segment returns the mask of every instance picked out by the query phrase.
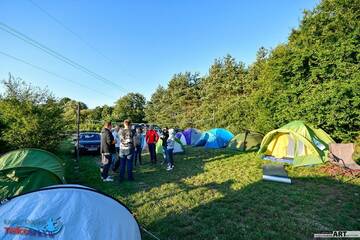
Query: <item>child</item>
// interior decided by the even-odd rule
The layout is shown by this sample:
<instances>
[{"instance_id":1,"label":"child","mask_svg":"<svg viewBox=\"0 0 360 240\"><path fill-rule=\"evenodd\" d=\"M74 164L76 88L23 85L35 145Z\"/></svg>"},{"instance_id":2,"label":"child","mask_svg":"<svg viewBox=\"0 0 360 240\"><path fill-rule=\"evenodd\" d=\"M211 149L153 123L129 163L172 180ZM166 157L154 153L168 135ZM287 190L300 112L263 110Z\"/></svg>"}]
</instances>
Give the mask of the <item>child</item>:
<instances>
[{"instance_id":1,"label":"child","mask_svg":"<svg viewBox=\"0 0 360 240\"><path fill-rule=\"evenodd\" d=\"M174 129L169 129L169 136L167 140L166 156L167 162L168 160L168 165L166 170L169 171L173 170L174 166L173 153L175 141L175 133Z\"/></svg>"}]
</instances>

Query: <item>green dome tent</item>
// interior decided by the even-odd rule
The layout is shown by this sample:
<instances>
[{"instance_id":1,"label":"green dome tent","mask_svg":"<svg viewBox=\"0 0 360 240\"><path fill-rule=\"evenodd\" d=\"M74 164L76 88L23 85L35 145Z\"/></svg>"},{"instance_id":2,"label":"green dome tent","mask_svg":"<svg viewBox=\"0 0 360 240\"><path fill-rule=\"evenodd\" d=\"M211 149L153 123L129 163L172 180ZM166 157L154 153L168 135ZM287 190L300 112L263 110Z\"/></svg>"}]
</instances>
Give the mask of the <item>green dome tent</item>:
<instances>
[{"instance_id":1,"label":"green dome tent","mask_svg":"<svg viewBox=\"0 0 360 240\"><path fill-rule=\"evenodd\" d=\"M38 149L20 149L8 153L0 157L0 199L39 189L40 188L52 185L61 184L65 182L63 168L61 164L61 160L55 155L46 151Z\"/></svg>"},{"instance_id":2,"label":"green dome tent","mask_svg":"<svg viewBox=\"0 0 360 240\"><path fill-rule=\"evenodd\" d=\"M317 129L300 121L293 121L278 129L272 131L265 135L260 146L259 152L267 157L270 157L269 160L285 160L286 163L289 160L294 166L300 166L320 164L328 161L329 144L335 141L322 129Z\"/></svg>"},{"instance_id":3,"label":"green dome tent","mask_svg":"<svg viewBox=\"0 0 360 240\"><path fill-rule=\"evenodd\" d=\"M232 138L233 139L229 142L228 147L229 148L243 152L248 151L257 151L259 148L261 144L262 138L263 140L263 135L259 133L246 131L239 134Z\"/></svg>"}]
</instances>

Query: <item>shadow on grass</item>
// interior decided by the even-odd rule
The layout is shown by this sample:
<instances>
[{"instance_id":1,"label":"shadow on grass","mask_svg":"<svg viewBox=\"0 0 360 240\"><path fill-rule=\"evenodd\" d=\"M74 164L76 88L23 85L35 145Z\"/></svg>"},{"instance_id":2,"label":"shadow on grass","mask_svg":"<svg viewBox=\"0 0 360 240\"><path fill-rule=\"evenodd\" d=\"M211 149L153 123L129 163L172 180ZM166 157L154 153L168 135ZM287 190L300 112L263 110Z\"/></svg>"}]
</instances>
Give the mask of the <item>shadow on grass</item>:
<instances>
[{"instance_id":1,"label":"shadow on grass","mask_svg":"<svg viewBox=\"0 0 360 240\"><path fill-rule=\"evenodd\" d=\"M72 146L65 142L59 149L59 156L66 160L65 175L68 183L77 183L104 191L113 196L118 197L126 201L127 197L138 192L145 191L162 186L164 184L178 182L182 179L191 177L199 174L203 172L205 163L211 161L219 161L238 154L238 152L225 149L210 149L186 147L186 154L174 154L175 168L172 172L165 171L166 164L162 165L159 163L163 161L163 156L160 154L157 155L157 165L150 164L149 153L143 153L142 157L143 165L134 167L135 182L124 181L120 183L118 182L119 176L118 170L116 173L110 172L115 181L112 183L103 183L100 179L98 164L99 165L100 156L82 155L80 159L80 167L78 176L74 176L74 156L68 149Z\"/></svg>"},{"instance_id":2,"label":"shadow on grass","mask_svg":"<svg viewBox=\"0 0 360 240\"><path fill-rule=\"evenodd\" d=\"M229 180L220 184L209 184L198 187L211 189L221 193L222 197L218 199L182 212L171 212L165 217L149 224L148 229L154 233L162 239L290 239L312 239L314 234L322 231L345 230L360 230L360 186L351 184L345 184L328 177L300 178L294 179L295 183L291 185L260 181L246 186L239 190L233 190L234 180ZM193 187L183 186L183 191L190 191Z\"/></svg>"}]
</instances>

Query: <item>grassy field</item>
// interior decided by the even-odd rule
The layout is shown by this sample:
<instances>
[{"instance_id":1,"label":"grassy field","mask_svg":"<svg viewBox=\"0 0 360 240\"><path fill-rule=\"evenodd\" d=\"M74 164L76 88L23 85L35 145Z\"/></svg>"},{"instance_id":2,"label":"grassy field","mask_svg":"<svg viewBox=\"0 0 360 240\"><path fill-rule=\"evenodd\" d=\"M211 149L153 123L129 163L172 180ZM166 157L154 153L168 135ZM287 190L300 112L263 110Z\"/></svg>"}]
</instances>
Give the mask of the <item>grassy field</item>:
<instances>
[{"instance_id":1,"label":"grassy field","mask_svg":"<svg viewBox=\"0 0 360 240\"><path fill-rule=\"evenodd\" d=\"M98 165L99 157L89 156L81 157L79 174L73 171L74 163L68 145L64 144L59 151L66 162L66 176L69 183L78 183L98 189L119 199L127 205L133 212L142 226L157 236L161 239L312 239L313 233L328 230L360 230L360 180L349 177L332 177L322 171L322 167L295 168L287 167L289 175L295 182L291 185L262 181L262 166L265 162L257 158L255 153L242 154L224 149L220 150L206 150L202 148L186 148L186 154L176 155L175 160L176 167L173 172L168 172L159 163L156 167L149 164L148 155L145 156L144 165L135 168L134 175L136 180L132 182L120 182L105 183L100 180ZM151 239L144 232L143 239Z\"/></svg>"}]
</instances>

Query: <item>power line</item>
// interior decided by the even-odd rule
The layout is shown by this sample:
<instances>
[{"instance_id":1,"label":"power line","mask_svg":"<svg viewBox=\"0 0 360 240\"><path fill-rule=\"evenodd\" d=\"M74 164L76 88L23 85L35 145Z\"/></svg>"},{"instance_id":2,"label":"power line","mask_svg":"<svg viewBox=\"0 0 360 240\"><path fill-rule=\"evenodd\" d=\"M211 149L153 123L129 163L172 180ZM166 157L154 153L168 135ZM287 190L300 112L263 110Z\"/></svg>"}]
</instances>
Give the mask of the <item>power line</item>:
<instances>
[{"instance_id":1,"label":"power line","mask_svg":"<svg viewBox=\"0 0 360 240\"><path fill-rule=\"evenodd\" d=\"M62 76L56 73L50 71L46 69L28 62L24 60L9 54L4 52L0 51L0 54L17 61L27 65L39 70L45 72L58 78L61 79L71 82L74 84L76 84L84 88L86 88L104 96L108 97L110 96L97 90L89 87L88 86L77 82L73 80Z\"/></svg>"},{"instance_id":2,"label":"power line","mask_svg":"<svg viewBox=\"0 0 360 240\"><path fill-rule=\"evenodd\" d=\"M95 47L78 34L70 28L66 26L66 25L53 15L51 14L46 10L38 4L32 0L27 0L51 19L66 30L77 38L90 48L99 55L101 56L109 62L113 64L117 64L114 61L104 54L97 48ZM127 75L132 76L130 77L136 78L133 74L127 73Z\"/></svg>"},{"instance_id":3,"label":"power line","mask_svg":"<svg viewBox=\"0 0 360 240\"><path fill-rule=\"evenodd\" d=\"M51 49L22 33L4 23L0 21L0 29L6 32L27 43L43 51L48 54L69 65L91 76L96 79L101 81L109 85L118 87L125 91L127 91L126 89L102 76L92 71L80 64Z\"/></svg>"}]
</instances>

